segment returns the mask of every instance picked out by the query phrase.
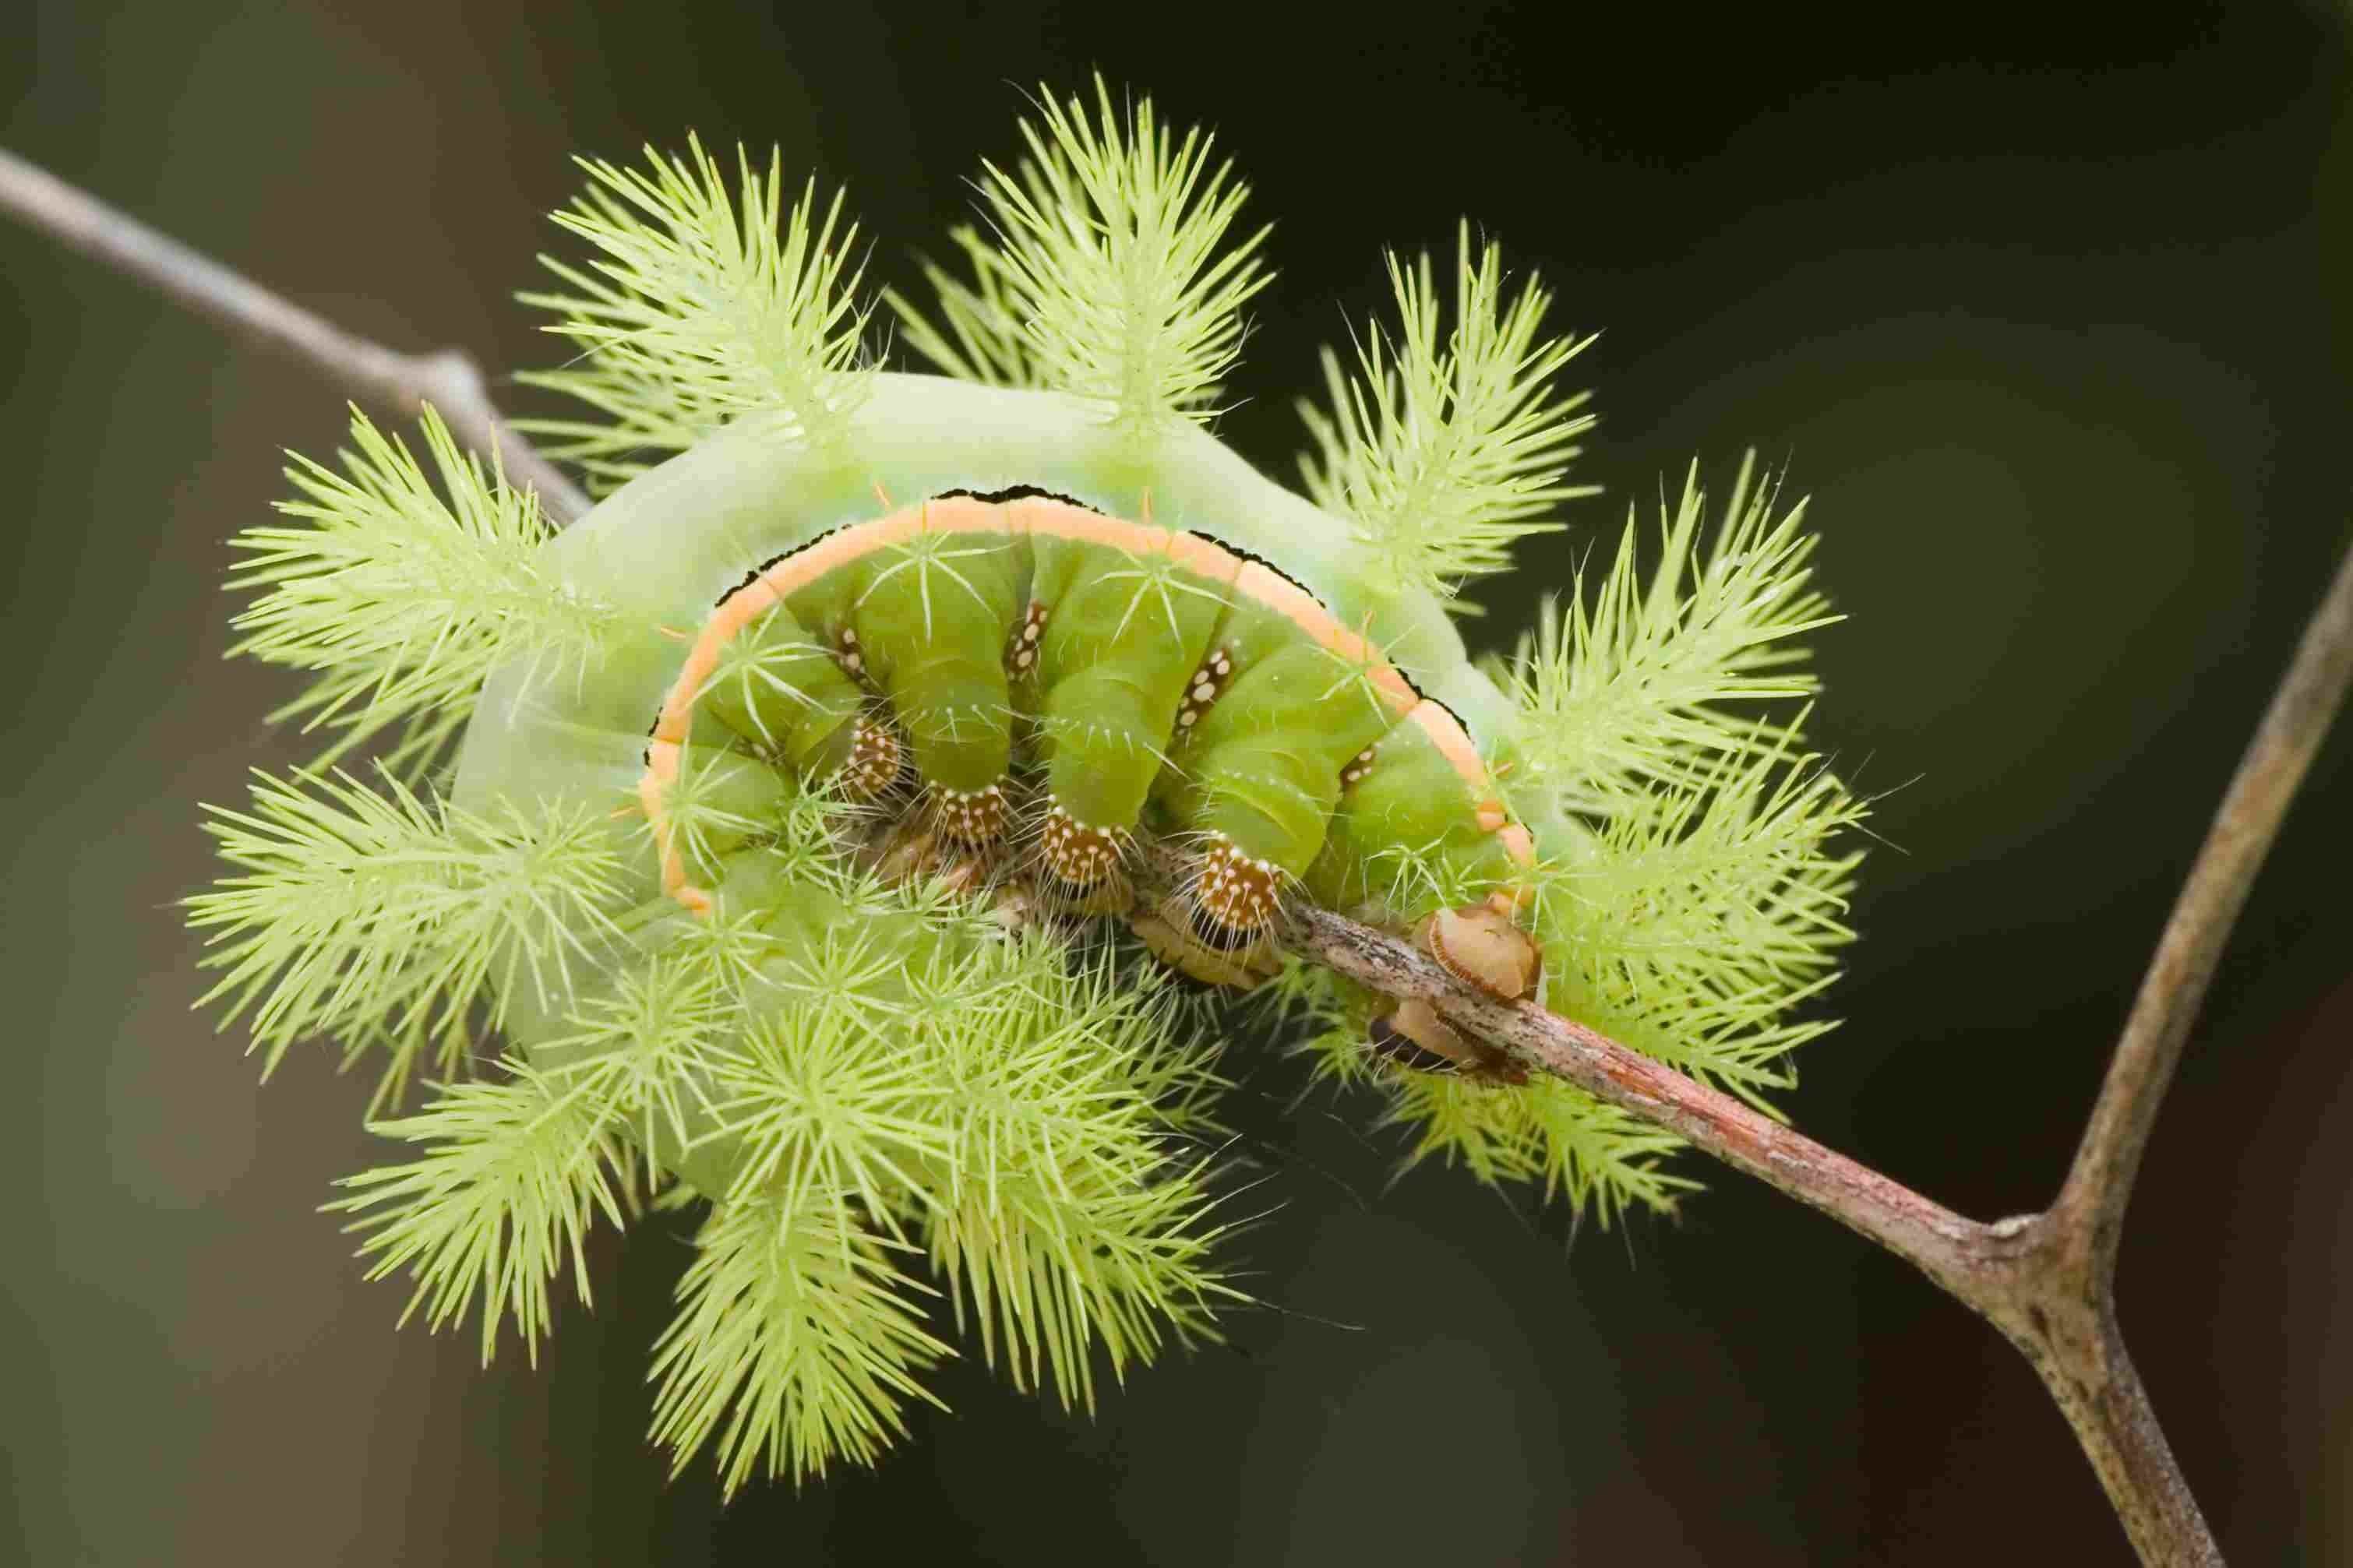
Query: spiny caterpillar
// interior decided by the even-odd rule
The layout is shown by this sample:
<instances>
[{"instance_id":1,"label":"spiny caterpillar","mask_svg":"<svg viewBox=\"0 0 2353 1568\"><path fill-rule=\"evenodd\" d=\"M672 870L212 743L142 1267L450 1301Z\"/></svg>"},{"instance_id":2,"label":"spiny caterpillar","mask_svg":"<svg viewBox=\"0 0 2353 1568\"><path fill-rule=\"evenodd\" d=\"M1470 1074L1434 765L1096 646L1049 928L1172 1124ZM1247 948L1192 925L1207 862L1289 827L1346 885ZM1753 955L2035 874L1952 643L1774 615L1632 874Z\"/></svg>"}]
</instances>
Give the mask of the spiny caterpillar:
<instances>
[{"instance_id":1,"label":"spiny caterpillar","mask_svg":"<svg viewBox=\"0 0 2353 1568\"><path fill-rule=\"evenodd\" d=\"M374 1124L418 1156L353 1177L340 1199L378 1273L406 1268L437 1326L480 1300L484 1356L509 1314L535 1355L556 1274L597 1215L707 1204L676 1322L657 1348L655 1434L681 1465L715 1439L725 1485L878 1456L949 1343L925 1307L927 1263L954 1320L1016 1384L1091 1405L1098 1353L1116 1374L1243 1298L1219 1276L1219 1021L1169 972L1242 993L1327 1076L1382 1092L1415 1145L1489 1182L1527 1181L1600 1215L1672 1203L1672 1139L1455 1033L1429 1005L1374 995L1282 952L1285 907L1311 901L1414 938L1467 980L1543 1004L1752 1099L1787 1080L1787 1052L1828 1026L1789 1013L1829 981L1853 857L1828 846L1861 807L1801 747L1801 714L1771 722L1738 706L1813 691L1793 637L1831 618L1808 583L1811 538L1745 469L1708 546L1695 482L1664 518L1646 581L1630 521L1613 568L1503 658L1473 664L1448 615L1464 580L1508 568L1514 541L1548 529L1588 416L1553 381L1583 342L1544 330L1550 296L1531 281L1507 300L1498 252L1461 241L1451 314L1427 259L1389 263L1398 318L1327 364L1302 496L1264 478L1206 431L1265 272L1228 170L1097 85L1095 103L1041 101L1018 165L985 170L989 235L956 230L966 278L927 265L935 308L883 294L934 375L878 368L839 201L786 204L776 163L729 183L702 149L637 170L588 162L589 191L555 220L593 252L543 297L579 359L525 380L583 399L599 417L534 426L604 498L562 533L425 416L427 466L361 417L341 470L297 458L290 524L240 533L241 651L314 675L283 716L338 732L319 763L208 823L234 872L188 901L227 1004L273 1066L297 1040L323 1036L384 1065L375 1110L406 1101L420 1065L438 1079L423 1108ZM341 764L381 742L372 781Z\"/></svg>"}]
</instances>

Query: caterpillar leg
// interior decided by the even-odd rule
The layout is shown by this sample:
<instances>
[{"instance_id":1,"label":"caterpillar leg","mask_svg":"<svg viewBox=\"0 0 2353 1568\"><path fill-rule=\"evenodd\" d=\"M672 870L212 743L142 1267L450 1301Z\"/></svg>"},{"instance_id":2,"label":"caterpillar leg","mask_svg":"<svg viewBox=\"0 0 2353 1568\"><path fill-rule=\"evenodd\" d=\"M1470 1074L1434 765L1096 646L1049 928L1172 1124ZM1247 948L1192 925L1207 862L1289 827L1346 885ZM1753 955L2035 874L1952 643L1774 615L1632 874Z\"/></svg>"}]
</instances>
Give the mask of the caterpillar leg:
<instances>
[{"instance_id":1,"label":"caterpillar leg","mask_svg":"<svg viewBox=\"0 0 2353 1568\"><path fill-rule=\"evenodd\" d=\"M1081 916L1124 913L1134 902L1134 889L1126 866L1134 837L1128 831L1088 826L1077 822L1064 806L1050 798L1047 806L1035 815L1028 847L1031 868L1041 900L1059 912Z\"/></svg>"},{"instance_id":2,"label":"caterpillar leg","mask_svg":"<svg viewBox=\"0 0 2353 1568\"><path fill-rule=\"evenodd\" d=\"M1502 1000L1519 1000L1535 995L1540 988L1543 958L1536 943L1503 908L1493 902L1433 911L1416 930L1416 942L1451 974ZM1479 1081L1518 1084L1526 1082L1526 1073L1499 1050L1461 1035L1426 999L1413 998L1399 1002L1393 1011L1373 1019L1367 1030L1372 1054L1413 1071L1460 1073Z\"/></svg>"},{"instance_id":3,"label":"caterpillar leg","mask_svg":"<svg viewBox=\"0 0 2353 1568\"><path fill-rule=\"evenodd\" d=\"M1152 908L1133 910L1127 917L1130 928L1155 956L1192 979L1214 985L1239 990L1251 990L1281 972L1281 962L1270 942L1261 940L1237 945L1213 945L1196 932L1196 910L1182 894L1166 898Z\"/></svg>"}]
</instances>

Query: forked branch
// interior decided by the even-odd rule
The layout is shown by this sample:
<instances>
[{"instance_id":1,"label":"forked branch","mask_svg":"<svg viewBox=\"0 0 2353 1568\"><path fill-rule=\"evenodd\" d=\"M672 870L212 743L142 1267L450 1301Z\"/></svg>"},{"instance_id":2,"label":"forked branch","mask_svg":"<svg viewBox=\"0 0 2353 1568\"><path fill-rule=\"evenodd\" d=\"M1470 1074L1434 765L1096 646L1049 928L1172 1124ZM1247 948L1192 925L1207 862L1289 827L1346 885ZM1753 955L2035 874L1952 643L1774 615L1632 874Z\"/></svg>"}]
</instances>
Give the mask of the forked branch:
<instances>
[{"instance_id":1,"label":"forked branch","mask_svg":"<svg viewBox=\"0 0 2353 1568\"><path fill-rule=\"evenodd\" d=\"M2216 1564L2221 1558L2173 1458L2116 1328L2112 1290L2117 1233L2148 1136L2203 992L2248 889L2353 675L2353 555L2348 555L2239 768L2168 922L2063 1187L2049 1212L1986 1224L1966 1218L1725 1095L1573 1022L1524 1004L1504 1004L1463 985L1409 944L1324 910L1307 910L1292 934L1296 949L1335 971L1396 996L1427 996L1458 1026L1832 1217L1915 1267L2016 1342L2042 1377L2083 1445L2137 1551L2150 1564ZM471 362L453 352L407 356L351 335L0 150L0 205L69 246L140 279L202 315L294 355L356 396L403 412L430 401L469 444L498 453L507 472L537 490L559 523L586 511L586 498L503 423Z\"/></svg>"}]
</instances>

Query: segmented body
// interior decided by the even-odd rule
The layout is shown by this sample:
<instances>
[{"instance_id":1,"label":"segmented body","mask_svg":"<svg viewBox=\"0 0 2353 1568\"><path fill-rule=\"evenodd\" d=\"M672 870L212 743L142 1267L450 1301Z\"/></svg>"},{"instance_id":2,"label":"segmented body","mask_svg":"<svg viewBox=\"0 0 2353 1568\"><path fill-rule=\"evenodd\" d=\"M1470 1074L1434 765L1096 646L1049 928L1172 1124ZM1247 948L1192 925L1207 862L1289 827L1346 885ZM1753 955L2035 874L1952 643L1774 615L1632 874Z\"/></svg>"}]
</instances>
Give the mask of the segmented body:
<instances>
[{"instance_id":1,"label":"segmented body","mask_svg":"<svg viewBox=\"0 0 2353 1568\"><path fill-rule=\"evenodd\" d=\"M1404 845L1445 861L1458 884L1504 886L1530 852L1525 829L1510 825L1483 763L1459 722L1296 584L1205 535L1106 516L1058 498L944 496L854 524L765 564L721 601L695 637L653 726L639 796L660 844L664 889L693 909L708 907L667 811L668 798L695 747L746 748L855 796L875 796L898 783L860 760L906 737L906 815L955 847L1035 887L1050 906L1123 913L1134 846L1149 837L1187 845L1195 869L1182 895L1183 937L1227 954L1263 941L1286 889L1335 906L1378 900L1381 850Z\"/></svg>"}]
</instances>

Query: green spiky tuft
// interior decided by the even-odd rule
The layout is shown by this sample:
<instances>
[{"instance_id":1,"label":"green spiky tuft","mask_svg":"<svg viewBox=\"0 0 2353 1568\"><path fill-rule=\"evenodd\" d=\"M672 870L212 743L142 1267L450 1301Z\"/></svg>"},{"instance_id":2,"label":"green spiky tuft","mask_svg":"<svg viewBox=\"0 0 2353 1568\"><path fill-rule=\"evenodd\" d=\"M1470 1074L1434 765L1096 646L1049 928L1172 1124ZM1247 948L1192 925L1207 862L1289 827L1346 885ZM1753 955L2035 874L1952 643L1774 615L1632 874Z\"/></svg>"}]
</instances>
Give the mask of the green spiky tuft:
<instances>
[{"instance_id":1,"label":"green spiky tuft","mask_svg":"<svg viewBox=\"0 0 2353 1568\"><path fill-rule=\"evenodd\" d=\"M1020 126L1030 154L1011 172L987 163L979 185L997 240L993 247L967 231L956 237L976 274L970 286L927 267L940 295L944 333L902 300L893 300L915 348L949 374L988 382L1051 387L1097 404L1113 424L1145 435L1172 420L1205 421L1215 415L1219 386L1240 355L1242 306L1271 279L1256 253L1266 227L1229 245L1228 237L1248 192L1224 164L1209 165L1211 138L1195 130L1177 142L1145 99L1123 114L1099 76L1093 114L1078 97L1059 103L1041 88L1038 122Z\"/></svg>"},{"instance_id":2,"label":"green spiky tuft","mask_svg":"<svg viewBox=\"0 0 2353 1568\"><path fill-rule=\"evenodd\" d=\"M1412 1128L1415 1140L1406 1164L1430 1159L1463 1166L1473 1178L1490 1186L1528 1184L1607 1229L1630 1210L1669 1211L1677 1195L1697 1184L1666 1169L1666 1161L1682 1147L1680 1140L1558 1081L1537 1081L1507 1094L1434 1075L1418 1075L1400 1086L1385 1121Z\"/></svg>"},{"instance_id":3,"label":"green spiky tuft","mask_svg":"<svg viewBox=\"0 0 2353 1568\"><path fill-rule=\"evenodd\" d=\"M937 1404L914 1375L950 1350L927 1331L913 1300L923 1288L892 1265L895 1250L883 1239L860 1229L839 1204L795 1206L773 1196L717 1206L697 1234L695 1257L680 1288L681 1312L657 1345L652 1371L660 1383L654 1407L653 1436L673 1449L675 1474L707 1445L717 1444L723 1491L730 1496L756 1472L797 1479L822 1475L839 1458L871 1464L905 1428L900 1407L909 1398Z\"/></svg>"},{"instance_id":4,"label":"green spiky tuft","mask_svg":"<svg viewBox=\"0 0 2353 1568\"><path fill-rule=\"evenodd\" d=\"M406 1268L417 1278L409 1312L422 1305L434 1330L462 1317L471 1302L480 1306L482 1361L491 1362L500 1324L511 1318L535 1365L537 1342L551 1322L548 1285L568 1258L584 1305L590 1296L583 1244L586 1230L598 1212L617 1226L623 1220L611 1176L625 1166L601 1108L591 1097L560 1091L524 1066L510 1063L507 1081L446 1085L427 1109L414 1117L372 1124L379 1135L428 1146L423 1157L408 1164L372 1169L338 1184L354 1191L325 1208L359 1216L349 1228L366 1234L361 1255L374 1258L370 1279Z\"/></svg>"},{"instance_id":5,"label":"green spiky tuft","mask_svg":"<svg viewBox=\"0 0 2353 1568\"><path fill-rule=\"evenodd\" d=\"M942 1273L962 1279L958 1323L967 1303L986 1356L1029 1388L1050 1377L1064 1404L1092 1408L1092 1341L1101 1342L1115 1374L1150 1356L1169 1334L1208 1336L1208 1306L1243 1299L1209 1269L1207 1253L1222 1228L1209 1224L1204 1159L1179 1157L1170 1140L1183 1123L1166 1108L1190 1104L1221 1085L1200 1052L1170 1040L1167 993L1141 991L1107 960L1046 970L1012 957L993 975L967 975L957 988L933 987L932 1071L946 1091L941 1105L955 1130L953 1152L925 1225L930 1251ZM976 1026L960 1020L969 1008L986 1020Z\"/></svg>"},{"instance_id":6,"label":"green spiky tuft","mask_svg":"<svg viewBox=\"0 0 2353 1568\"><path fill-rule=\"evenodd\" d=\"M986 384L1033 389L1046 384L1045 375L1029 347L1010 270L1002 253L966 224L949 230L949 239L963 255L974 279L969 284L928 258L920 263L926 280L936 295L941 325L935 327L920 307L895 289L884 289L881 300L899 316L904 343L945 375ZM1033 200L1042 204L1052 198L1033 178L1030 182ZM1034 175L1035 164L1023 164L1024 176Z\"/></svg>"},{"instance_id":7,"label":"green spiky tuft","mask_svg":"<svg viewBox=\"0 0 2353 1568\"><path fill-rule=\"evenodd\" d=\"M227 971L196 1005L223 1003L222 1027L250 1013L249 1033L271 1070L296 1039L340 1034L352 1053L379 1046L386 1056L377 1103L398 1097L428 1043L444 1075L459 1072L471 1038L470 1008L492 991L492 1024L508 997L569 987L569 965L610 923L607 911L618 896L619 853L602 814L564 802L485 819L417 795L387 773L381 794L342 773L293 783L257 773L249 812L212 808L208 827L223 858L242 871L186 900L190 927L208 932L206 966Z\"/></svg>"},{"instance_id":8,"label":"green spiky tuft","mask_svg":"<svg viewBox=\"0 0 2353 1568\"><path fill-rule=\"evenodd\" d=\"M741 1001L723 966L675 948L618 975L608 992L585 997L567 1016L567 1026L540 1048L549 1081L603 1108L603 1115L629 1131L642 1150L686 1147L699 1130L717 1120L718 1098L713 1074L723 1058L725 1034L740 1022Z\"/></svg>"},{"instance_id":9,"label":"green spiky tuft","mask_svg":"<svg viewBox=\"0 0 2353 1568\"><path fill-rule=\"evenodd\" d=\"M245 635L230 650L313 673L311 689L270 716L334 731L337 739L312 765L325 767L391 727L406 731L386 763L411 773L438 760L471 714L474 699L491 668L521 655L536 658L549 676L576 675L594 665L617 620L611 607L550 576L536 551L550 531L534 499L459 450L438 414L427 406L419 423L441 493L406 446L354 409L342 473L295 454L287 474L300 495L277 509L308 525L248 527L229 542L246 556L227 584L232 591L266 590L231 623Z\"/></svg>"},{"instance_id":10,"label":"green spiky tuft","mask_svg":"<svg viewBox=\"0 0 2353 1568\"><path fill-rule=\"evenodd\" d=\"M908 1194L921 1192L924 1171L949 1157L952 1141L939 1100L945 1092L924 1053L904 1050L891 1008L871 1000L896 966L851 931L778 982L792 1001L757 1019L714 1065L715 1116L742 1151L734 1164L733 1199L775 1193L792 1209L805 1208L817 1194L857 1199L877 1223L893 1230Z\"/></svg>"},{"instance_id":11,"label":"green spiky tuft","mask_svg":"<svg viewBox=\"0 0 2353 1568\"><path fill-rule=\"evenodd\" d=\"M1640 531L1630 513L1611 570L1589 595L1580 573L1567 608L1547 602L1535 633L1524 638L1505 674L1518 710L1518 723L1495 749L1518 770L1510 782L1513 798L1545 818L1560 812L1608 816L1645 808L1641 797L1656 786L1683 790L1706 782L1722 758L1748 758L1778 746L1781 738L1749 705L1811 695L1818 689L1799 637L1839 620L1810 582L1814 536L1804 528L1802 502L1776 515L1777 484L1757 482L1753 453L1744 461L1712 541L1703 552L1699 535L1708 507L1694 465L1672 512L1662 507L1658 555L1646 578L1641 564Z\"/></svg>"},{"instance_id":12,"label":"green spiky tuft","mask_svg":"<svg viewBox=\"0 0 2353 1568\"><path fill-rule=\"evenodd\" d=\"M1720 759L1712 775L1692 785L1654 790L1610 818L1579 858L1551 863L1540 870L1536 925L1547 959L1546 1005L1767 1110L1762 1092L1788 1087L1788 1053L1831 1026L1823 1019L1791 1020L1790 1014L1833 978L1837 951L1853 939L1842 918L1860 853L1843 848L1844 837L1862 821L1866 808L1814 757L1796 750L1802 715L1755 755Z\"/></svg>"},{"instance_id":13,"label":"green spiky tuft","mask_svg":"<svg viewBox=\"0 0 2353 1568\"><path fill-rule=\"evenodd\" d=\"M1544 331L1552 295L1532 279L1505 305L1500 249L1491 244L1474 258L1467 222L1459 232L1453 320L1441 343L1440 299L1427 255L1409 266L1392 253L1388 266L1399 319L1394 333L1376 324L1361 337L1353 380L1332 350L1324 354L1329 410L1299 405L1316 446L1300 460L1304 489L1320 506L1347 519L1397 585L1451 597L1467 579L1506 570L1517 539L1563 527L1548 516L1556 502L1594 492L1562 481L1592 416L1577 413L1587 397L1557 392L1554 379L1590 341Z\"/></svg>"},{"instance_id":14,"label":"green spiky tuft","mask_svg":"<svg viewBox=\"0 0 2353 1568\"><path fill-rule=\"evenodd\" d=\"M1662 527L1658 558L1646 576L1632 526L1598 594L1546 616L1500 675L1515 700L1514 724L1493 749L1514 815L1541 826L1549 853L1525 878L1535 895L1531 924L1544 952L1546 1005L1770 1111L1765 1094L1790 1086L1789 1053L1833 1026L1802 1011L1833 980L1859 852L1844 847L1866 808L1802 743L1805 710L1776 718L1763 705L1815 690L1798 637L1837 619L1809 583L1813 538L1801 528L1802 506L1777 512L1775 487L1755 482L1753 459L1744 465L1711 541L1700 537L1708 505L1694 473ZM1407 1165L1435 1158L1489 1184L1531 1184L1606 1224L1632 1207L1669 1208L1687 1184L1664 1167L1677 1141L1557 1081L1504 1092L1444 1078L1377 1072L1361 1047L1376 1001L1350 984L1296 964L1269 988L1270 1004L1321 1078L1388 1095L1387 1121L1413 1131ZM1470 902L1486 890L1451 868L1438 846L1393 845L1370 860L1373 897L1398 908Z\"/></svg>"},{"instance_id":15,"label":"green spiky tuft","mask_svg":"<svg viewBox=\"0 0 2353 1568\"><path fill-rule=\"evenodd\" d=\"M819 213L813 181L786 212L779 153L760 172L739 147L737 189L732 195L717 163L691 137L686 158L663 158L649 147L645 170L581 159L590 187L554 220L597 253L584 268L547 256L541 259L571 290L521 298L558 316L549 329L581 349L580 365L518 378L581 399L604 416L603 421L523 421L522 428L552 437L551 454L578 463L598 491L613 489L647 467L646 455L682 450L739 418L765 417L788 439L832 440L861 399L860 344L868 312L856 298L860 268L849 262L857 229L842 222L839 193Z\"/></svg>"},{"instance_id":16,"label":"green spiky tuft","mask_svg":"<svg viewBox=\"0 0 2353 1568\"><path fill-rule=\"evenodd\" d=\"M1366 1026L1376 999L1350 983L1294 959L1258 1001L1267 1024L1290 1038L1317 1080L1381 1096L1387 1102L1379 1124L1404 1130L1411 1140L1398 1167L1400 1173L1424 1163L1461 1166L1473 1179L1492 1187L1531 1185L1607 1230L1631 1210L1671 1212L1679 1194L1697 1185L1668 1168L1682 1142L1560 1081L1542 1079L1504 1090L1445 1076L1383 1071L1365 1051Z\"/></svg>"}]
</instances>

